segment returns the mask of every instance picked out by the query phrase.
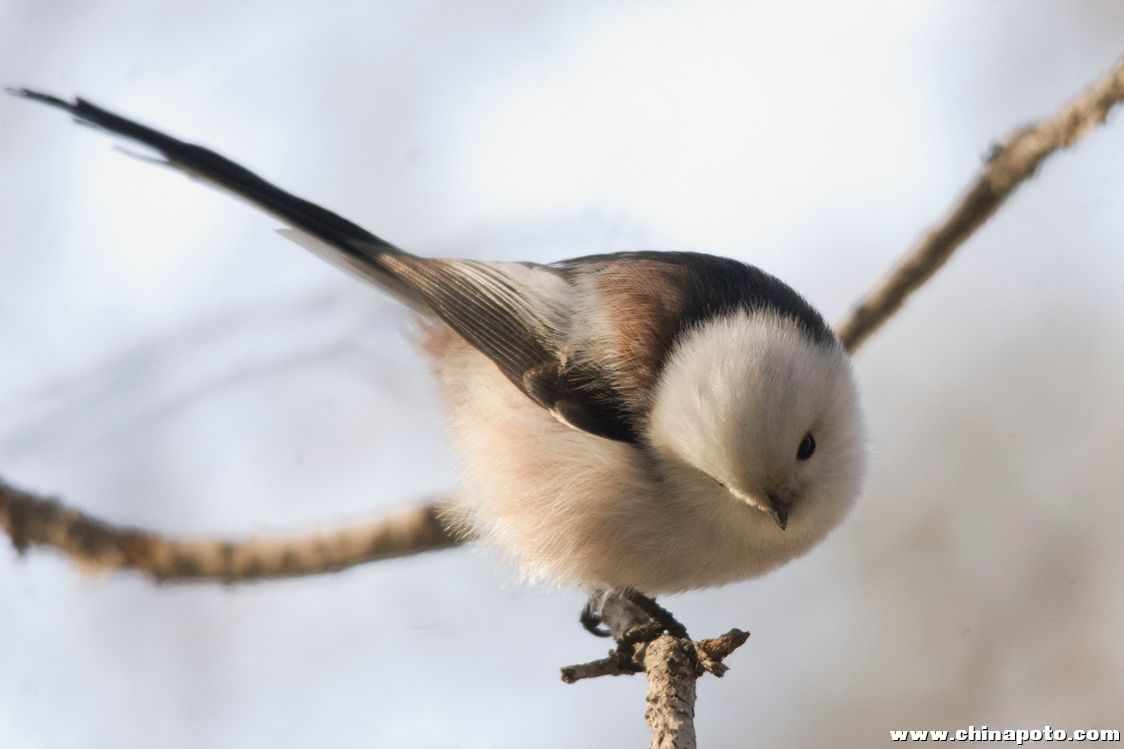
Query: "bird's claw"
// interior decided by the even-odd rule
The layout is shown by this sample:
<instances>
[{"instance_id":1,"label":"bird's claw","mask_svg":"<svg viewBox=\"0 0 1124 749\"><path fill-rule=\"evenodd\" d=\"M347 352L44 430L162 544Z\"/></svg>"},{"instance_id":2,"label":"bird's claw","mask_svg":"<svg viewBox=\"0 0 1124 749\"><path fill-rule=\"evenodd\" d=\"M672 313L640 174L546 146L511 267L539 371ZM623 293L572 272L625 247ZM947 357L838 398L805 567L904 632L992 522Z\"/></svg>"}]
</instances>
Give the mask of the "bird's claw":
<instances>
[{"instance_id":1,"label":"bird's claw","mask_svg":"<svg viewBox=\"0 0 1124 749\"><path fill-rule=\"evenodd\" d=\"M689 637L687 630L669 611L658 604L654 599L637 592L629 592L625 594L626 599L640 610L653 622L659 626L661 633L665 631L674 638L685 638Z\"/></svg>"},{"instance_id":2,"label":"bird's claw","mask_svg":"<svg viewBox=\"0 0 1124 749\"><path fill-rule=\"evenodd\" d=\"M587 602L580 615L579 620L584 629L591 634L598 637L605 638L610 637L611 633L607 628L602 626L602 617L595 609L592 601Z\"/></svg>"},{"instance_id":3,"label":"bird's claw","mask_svg":"<svg viewBox=\"0 0 1124 749\"><path fill-rule=\"evenodd\" d=\"M649 643L663 634L665 627L654 621L634 625L624 632L622 636L617 640L615 649L611 653L617 660L622 669L631 670L643 670L638 661L638 646Z\"/></svg>"}]
</instances>

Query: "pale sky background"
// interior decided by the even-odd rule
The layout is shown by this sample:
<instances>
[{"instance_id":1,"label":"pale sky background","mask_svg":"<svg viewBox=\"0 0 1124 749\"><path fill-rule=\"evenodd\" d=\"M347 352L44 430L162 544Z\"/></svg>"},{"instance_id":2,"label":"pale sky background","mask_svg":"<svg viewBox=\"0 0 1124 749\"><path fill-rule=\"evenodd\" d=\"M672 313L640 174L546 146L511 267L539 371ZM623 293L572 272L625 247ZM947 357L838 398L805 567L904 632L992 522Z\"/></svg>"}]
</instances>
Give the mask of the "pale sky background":
<instances>
[{"instance_id":1,"label":"pale sky background","mask_svg":"<svg viewBox=\"0 0 1124 749\"><path fill-rule=\"evenodd\" d=\"M993 140L1056 107L1124 53L1124 4L1110 0L853 0L849 2L331 2L151 2L0 0L0 83L82 96L218 150L417 253L537 260L624 249L700 249L745 259L783 277L835 321L958 195ZM1072 151L1052 160L856 358L876 453L860 506L821 548L763 579L670 598L666 603L700 637L740 626L754 633L723 680L701 680L697 725L703 747L868 747L887 743L890 728L1124 728L1124 387L1124 116ZM277 222L224 195L115 151L112 140L26 101L0 96L0 475L113 520L196 536L297 529L401 506L454 486L432 380L413 343L409 316L389 300L274 234ZM229 589L207 585L159 588L130 574L92 580L51 552L18 556L0 544L0 747L11 749L155 747L547 747L647 745L640 678L561 685L557 667L602 655L606 646L577 627L580 592L518 587L514 574L484 550L460 549L316 578Z\"/></svg>"}]
</instances>

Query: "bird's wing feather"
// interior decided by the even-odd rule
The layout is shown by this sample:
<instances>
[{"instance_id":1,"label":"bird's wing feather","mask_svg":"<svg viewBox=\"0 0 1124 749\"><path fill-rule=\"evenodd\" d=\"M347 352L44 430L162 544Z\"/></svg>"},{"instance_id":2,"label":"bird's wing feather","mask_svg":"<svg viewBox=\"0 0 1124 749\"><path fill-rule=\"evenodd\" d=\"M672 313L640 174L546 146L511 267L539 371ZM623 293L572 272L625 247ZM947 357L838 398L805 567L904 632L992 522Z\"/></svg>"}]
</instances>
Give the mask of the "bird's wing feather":
<instances>
[{"instance_id":1,"label":"bird's wing feather","mask_svg":"<svg viewBox=\"0 0 1124 749\"><path fill-rule=\"evenodd\" d=\"M596 385L597 378L570 367L566 330L570 321L569 280L564 272L548 266L519 263L495 263L464 260L425 259L410 254L327 209L286 192L242 166L206 148L183 141L106 110L78 97L72 102L22 88L9 92L62 109L81 120L156 149L172 166L232 192L317 240L310 246L361 277L384 288L412 306L435 315L497 365L504 375L530 398L570 426L614 440L635 441L636 429L625 413L618 394Z\"/></svg>"}]
</instances>

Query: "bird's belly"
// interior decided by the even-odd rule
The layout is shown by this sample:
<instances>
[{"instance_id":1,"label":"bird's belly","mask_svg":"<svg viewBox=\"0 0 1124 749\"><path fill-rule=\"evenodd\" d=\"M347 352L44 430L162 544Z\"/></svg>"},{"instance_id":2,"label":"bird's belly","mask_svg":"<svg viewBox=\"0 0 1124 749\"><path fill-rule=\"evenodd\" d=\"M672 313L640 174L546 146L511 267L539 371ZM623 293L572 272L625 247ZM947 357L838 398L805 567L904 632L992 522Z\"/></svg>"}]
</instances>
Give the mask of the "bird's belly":
<instances>
[{"instance_id":1,"label":"bird's belly","mask_svg":"<svg viewBox=\"0 0 1124 749\"><path fill-rule=\"evenodd\" d=\"M721 584L759 575L806 551L822 537L793 522L783 532L768 516L733 499L711 481L667 480L667 471L653 466L652 458L631 445L600 438L562 424L514 387L489 360L461 341L444 339L435 359L448 409L453 446L460 463L462 488L454 521L509 557L529 581L594 588L632 588L653 595Z\"/></svg>"}]
</instances>

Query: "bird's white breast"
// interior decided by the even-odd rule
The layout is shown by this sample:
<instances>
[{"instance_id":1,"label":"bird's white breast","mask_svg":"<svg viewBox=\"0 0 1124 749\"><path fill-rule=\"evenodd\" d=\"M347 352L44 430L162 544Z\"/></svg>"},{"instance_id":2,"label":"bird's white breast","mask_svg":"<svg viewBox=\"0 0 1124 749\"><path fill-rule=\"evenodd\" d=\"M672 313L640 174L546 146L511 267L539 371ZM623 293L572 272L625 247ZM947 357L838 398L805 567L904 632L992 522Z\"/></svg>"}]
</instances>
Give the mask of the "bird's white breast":
<instances>
[{"instance_id":1,"label":"bird's white breast","mask_svg":"<svg viewBox=\"0 0 1124 749\"><path fill-rule=\"evenodd\" d=\"M597 437L563 425L517 390L486 357L451 335L433 352L449 412L452 443L462 465L460 503L455 521L510 557L529 581L597 588L631 588L653 595L721 584L759 575L800 554L819 541L838 518L799 517L783 532L768 516L735 499L713 481L671 460L661 459L634 446Z\"/></svg>"}]
</instances>

